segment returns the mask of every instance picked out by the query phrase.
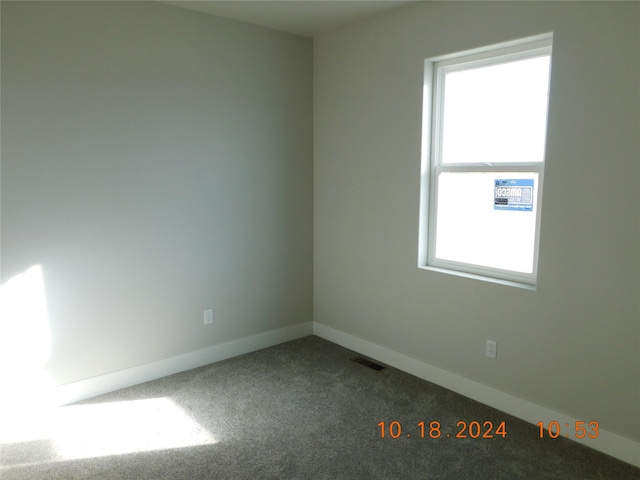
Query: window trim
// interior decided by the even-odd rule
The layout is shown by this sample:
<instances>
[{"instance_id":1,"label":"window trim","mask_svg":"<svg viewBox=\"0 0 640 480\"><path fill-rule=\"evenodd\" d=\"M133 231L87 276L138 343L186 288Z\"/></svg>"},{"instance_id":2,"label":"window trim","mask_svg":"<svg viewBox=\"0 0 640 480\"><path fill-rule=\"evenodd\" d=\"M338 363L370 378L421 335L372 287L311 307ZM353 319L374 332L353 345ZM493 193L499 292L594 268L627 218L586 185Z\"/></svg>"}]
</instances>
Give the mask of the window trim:
<instances>
[{"instance_id":1,"label":"window trim","mask_svg":"<svg viewBox=\"0 0 640 480\"><path fill-rule=\"evenodd\" d=\"M442 107L444 76L449 72L507 63L514 61L551 55L553 34L549 33L538 36L426 60L424 68L422 154L420 204L418 267L429 270L535 290L538 272L539 247L545 158L538 162L497 162L493 164L463 163L440 163L442 150L442 123L444 112ZM531 274L440 259L435 258L435 248L437 204L436 185L439 172L457 172L534 172L538 174L536 217L533 259L533 270Z\"/></svg>"}]
</instances>

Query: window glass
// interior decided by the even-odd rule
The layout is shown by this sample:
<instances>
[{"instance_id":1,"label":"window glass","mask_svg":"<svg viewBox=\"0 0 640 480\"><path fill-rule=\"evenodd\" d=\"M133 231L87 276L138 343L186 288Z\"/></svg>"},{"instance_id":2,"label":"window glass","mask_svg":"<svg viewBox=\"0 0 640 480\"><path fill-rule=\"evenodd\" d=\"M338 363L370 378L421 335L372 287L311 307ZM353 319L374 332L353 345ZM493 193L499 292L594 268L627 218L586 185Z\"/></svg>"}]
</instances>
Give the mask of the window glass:
<instances>
[{"instance_id":1,"label":"window glass","mask_svg":"<svg viewBox=\"0 0 640 480\"><path fill-rule=\"evenodd\" d=\"M441 163L489 163L512 162L543 162L545 142L549 68L549 55L535 58L465 70L446 72L444 87L442 153Z\"/></svg>"},{"instance_id":2,"label":"window glass","mask_svg":"<svg viewBox=\"0 0 640 480\"><path fill-rule=\"evenodd\" d=\"M438 175L437 202L436 248L435 255L438 259L447 260L525 273L533 273L534 249L539 174L532 172L481 172L443 172ZM529 180L521 183L532 183L530 203L522 188L508 186L514 180ZM518 209L503 208L499 199L506 198L512 201L511 207L515 207L514 200L520 200ZM508 188L521 191L519 195L506 196ZM531 209L525 210L529 204Z\"/></svg>"}]
</instances>

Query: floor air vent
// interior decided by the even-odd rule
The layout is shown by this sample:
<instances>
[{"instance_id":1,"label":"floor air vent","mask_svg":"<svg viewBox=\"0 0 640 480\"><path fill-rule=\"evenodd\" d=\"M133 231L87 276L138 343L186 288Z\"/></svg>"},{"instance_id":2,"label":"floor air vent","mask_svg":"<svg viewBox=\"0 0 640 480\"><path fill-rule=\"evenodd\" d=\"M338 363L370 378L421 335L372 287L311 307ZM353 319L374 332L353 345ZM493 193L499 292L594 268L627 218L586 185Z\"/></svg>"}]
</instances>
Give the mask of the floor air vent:
<instances>
[{"instance_id":1,"label":"floor air vent","mask_svg":"<svg viewBox=\"0 0 640 480\"><path fill-rule=\"evenodd\" d=\"M352 361L378 371L382 370L386 368L381 365L375 363L361 357L356 357L351 359Z\"/></svg>"}]
</instances>

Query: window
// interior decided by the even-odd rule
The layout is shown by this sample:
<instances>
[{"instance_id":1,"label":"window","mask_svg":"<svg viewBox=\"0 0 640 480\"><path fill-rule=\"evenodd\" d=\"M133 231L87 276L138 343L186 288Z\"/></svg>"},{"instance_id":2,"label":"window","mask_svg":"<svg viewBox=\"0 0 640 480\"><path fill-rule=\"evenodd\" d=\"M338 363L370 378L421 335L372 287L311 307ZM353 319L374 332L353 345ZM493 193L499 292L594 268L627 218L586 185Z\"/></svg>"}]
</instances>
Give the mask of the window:
<instances>
[{"instance_id":1,"label":"window","mask_svg":"<svg viewBox=\"0 0 640 480\"><path fill-rule=\"evenodd\" d=\"M539 237L551 55L551 34L539 37L430 60L425 63L423 151L419 266L441 271L530 286L536 283L538 242Z\"/></svg>"}]
</instances>

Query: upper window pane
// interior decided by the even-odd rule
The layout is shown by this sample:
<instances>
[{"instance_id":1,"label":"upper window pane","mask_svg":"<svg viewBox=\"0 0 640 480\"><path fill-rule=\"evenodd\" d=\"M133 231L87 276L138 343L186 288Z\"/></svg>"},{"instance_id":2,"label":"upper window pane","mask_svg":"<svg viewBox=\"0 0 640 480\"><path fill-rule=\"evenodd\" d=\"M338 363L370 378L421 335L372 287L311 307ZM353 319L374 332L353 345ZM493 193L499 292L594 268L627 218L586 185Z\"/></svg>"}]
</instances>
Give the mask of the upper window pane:
<instances>
[{"instance_id":1,"label":"upper window pane","mask_svg":"<svg viewBox=\"0 0 640 480\"><path fill-rule=\"evenodd\" d=\"M478 163L487 164L511 162L542 162L544 157L549 79L550 55L467 69L445 72L444 83L441 164Z\"/></svg>"}]
</instances>

